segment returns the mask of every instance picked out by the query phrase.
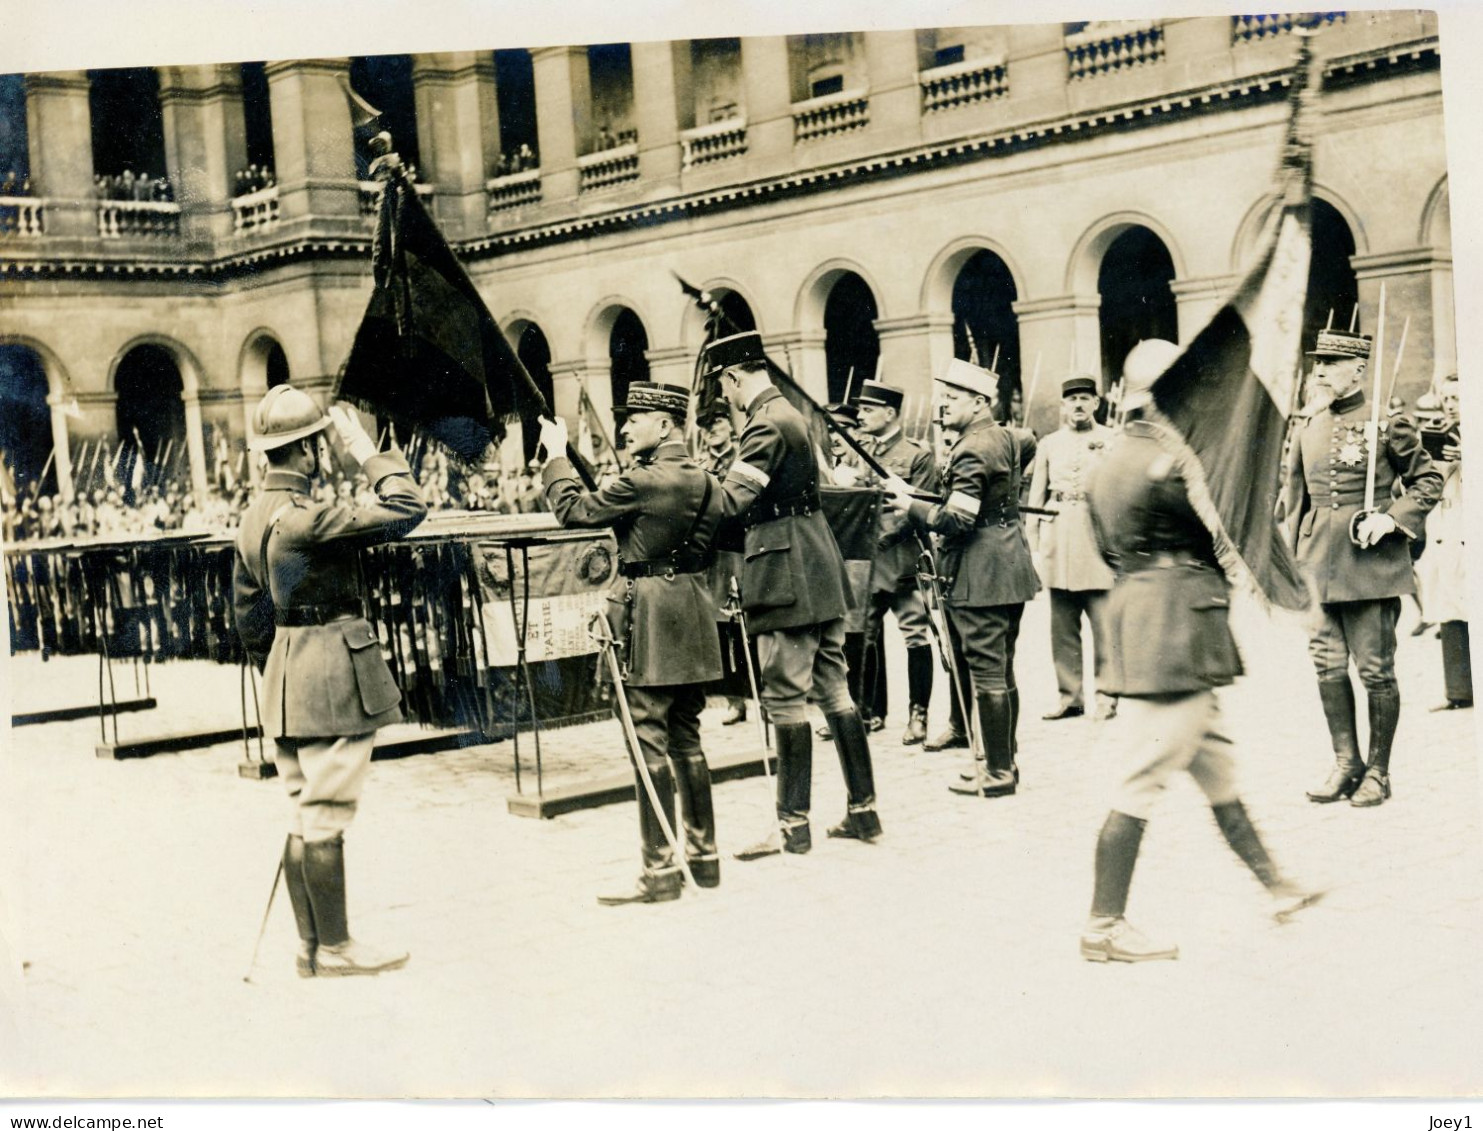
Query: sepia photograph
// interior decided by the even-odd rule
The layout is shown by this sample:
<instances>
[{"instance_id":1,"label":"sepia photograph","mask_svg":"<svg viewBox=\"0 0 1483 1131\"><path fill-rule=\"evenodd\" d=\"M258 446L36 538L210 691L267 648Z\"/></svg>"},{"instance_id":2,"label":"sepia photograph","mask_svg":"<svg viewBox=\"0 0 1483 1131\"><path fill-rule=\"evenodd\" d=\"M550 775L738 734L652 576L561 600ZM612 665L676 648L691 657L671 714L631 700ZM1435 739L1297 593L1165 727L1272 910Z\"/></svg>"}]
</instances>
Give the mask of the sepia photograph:
<instances>
[{"instance_id":1,"label":"sepia photograph","mask_svg":"<svg viewBox=\"0 0 1483 1131\"><path fill-rule=\"evenodd\" d=\"M1329 1099L1477 1097L1483 877L1462 472L1470 296L1453 278L1453 171L1471 192L1458 229L1477 231L1475 20L1453 37L1453 8L1240 14L1195 0L1150 8L972 3L608 7L367 3L302 14L278 0L256 10L154 4L64 26L29 13L0 57L0 481L7 637L0 758L0 1099L150 1100Z\"/></svg>"}]
</instances>

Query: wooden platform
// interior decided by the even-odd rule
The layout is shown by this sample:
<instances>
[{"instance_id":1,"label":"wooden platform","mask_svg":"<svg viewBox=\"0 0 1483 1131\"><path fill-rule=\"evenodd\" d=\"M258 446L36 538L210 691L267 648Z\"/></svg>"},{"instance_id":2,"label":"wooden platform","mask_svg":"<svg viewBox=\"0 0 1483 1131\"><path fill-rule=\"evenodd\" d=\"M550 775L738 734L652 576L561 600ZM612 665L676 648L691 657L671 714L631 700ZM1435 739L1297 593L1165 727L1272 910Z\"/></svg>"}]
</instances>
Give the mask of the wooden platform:
<instances>
[{"instance_id":1,"label":"wooden platform","mask_svg":"<svg viewBox=\"0 0 1483 1131\"><path fill-rule=\"evenodd\" d=\"M17 727L97 717L115 712L123 713L156 709L158 702L153 696L122 701L101 707L96 704L12 715L12 727Z\"/></svg>"},{"instance_id":2,"label":"wooden platform","mask_svg":"<svg viewBox=\"0 0 1483 1131\"><path fill-rule=\"evenodd\" d=\"M372 761L383 761L483 744L491 741L476 731L463 729L444 729L420 733L410 737L377 742L373 748ZM239 762L238 771L240 777L251 780L265 780L277 776L276 766L271 762L252 760ZM241 736L240 727L234 734Z\"/></svg>"},{"instance_id":3,"label":"wooden platform","mask_svg":"<svg viewBox=\"0 0 1483 1131\"><path fill-rule=\"evenodd\" d=\"M547 788L540 797L533 793L507 796L507 810L513 815L547 820L566 813L634 800L637 787L632 773L585 780L563 786ZM712 783L762 776L764 772L762 758L755 753L708 756ZM775 773L775 756L769 755L769 760Z\"/></svg>"}]
</instances>

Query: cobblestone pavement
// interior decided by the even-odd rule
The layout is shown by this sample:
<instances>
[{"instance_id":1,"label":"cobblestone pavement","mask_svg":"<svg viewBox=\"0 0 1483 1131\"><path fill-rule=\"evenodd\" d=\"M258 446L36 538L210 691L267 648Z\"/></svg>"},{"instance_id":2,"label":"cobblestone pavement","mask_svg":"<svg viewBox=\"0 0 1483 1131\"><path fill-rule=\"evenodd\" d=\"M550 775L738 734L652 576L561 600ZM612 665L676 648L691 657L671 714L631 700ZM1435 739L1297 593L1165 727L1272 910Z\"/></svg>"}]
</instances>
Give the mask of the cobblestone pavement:
<instances>
[{"instance_id":1,"label":"cobblestone pavement","mask_svg":"<svg viewBox=\"0 0 1483 1131\"><path fill-rule=\"evenodd\" d=\"M817 750L813 854L744 864L726 858L723 887L659 907L600 908L594 894L631 883L638 864L632 803L539 822L506 814L513 783L508 743L377 764L348 844L351 925L361 938L411 948L411 965L385 978L299 981L292 972L292 916L280 891L252 985L243 983L285 825L280 785L238 778L241 743L128 763L95 759L96 719L10 732L1 787L12 811L0 832L7 873L2 910L28 967L4 971L13 1006L0 1019L0 1094L220 1095L1126 1095L1477 1094L1475 1010L1480 1001L1480 806L1472 712L1427 713L1442 696L1439 643L1402 635L1400 663L1404 704L1391 803L1371 811L1307 804L1302 791L1325 774L1327 742L1300 626L1240 608L1237 623L1251 674L1223 698L1239 747L1248 808L1291 874L1331 892L1323 904L1286 928L1271 923L1263 892L1227 851L1191 782L1176 782L1153 817L1134 884L1130 915L1145 932L1180 943L1179 962L1101 967L1076 955L1118 724L1039 720L1054 701L1044 597L1027 610L1019 671L1024 694L1020 795L990 802L947 794L960 759L899 748L905 664L894 654L892 722L873 742L885 837L874 846L826 840L821 833L843 810L842 782L827 746ZM119 720L125 737L237 719L237 670L182 663L152 672L160 710ZM30 710L88 701L96 685L96 662L19 657L10 667L15 702ZM625 769L616 723L553 732L544 744L550 782ZM722 852L736 850L769 829L768 789L757 778L716 787ZM714 709L705 728L713 752L755 743L752 727L721 728Z\"/></svg>"}]
</instances>

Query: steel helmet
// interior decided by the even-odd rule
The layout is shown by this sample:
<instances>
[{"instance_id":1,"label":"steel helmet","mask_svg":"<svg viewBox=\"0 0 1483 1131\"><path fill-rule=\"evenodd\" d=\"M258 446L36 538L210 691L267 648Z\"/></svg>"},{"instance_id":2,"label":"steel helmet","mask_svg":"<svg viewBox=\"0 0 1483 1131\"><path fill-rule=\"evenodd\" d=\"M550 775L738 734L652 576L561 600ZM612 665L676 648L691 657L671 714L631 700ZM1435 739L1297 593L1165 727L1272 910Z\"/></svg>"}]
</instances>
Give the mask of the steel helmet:
<instances>
[{"instance_id":1,"label":"steel helmet","mask_svg":"<svg viewBox=\"0 0 1483 1131\"><path fill-rule=\"evenodd\" d=\"M1149 403L1151 398L1150 390L1155 381L1170 368L1181 352L1180 346L1163 339L1146 339L1138 342L1129 353L1124 361L1122 406L1125 410L1141 407Z\"/></svg>"},{"instance_id":2,"label":"steel helmet","mask_svg":"<svg viewBox=\"0 0 1483 1131\"><path fill-rule=\"evenodd\" d=\"M328 427L330 420L311 397L290 385L284 384L270 389L254 410L252 418L253 435L249 443L250 450L261 452L277 448L314 434Z\"/></svg>"}]
</instances>

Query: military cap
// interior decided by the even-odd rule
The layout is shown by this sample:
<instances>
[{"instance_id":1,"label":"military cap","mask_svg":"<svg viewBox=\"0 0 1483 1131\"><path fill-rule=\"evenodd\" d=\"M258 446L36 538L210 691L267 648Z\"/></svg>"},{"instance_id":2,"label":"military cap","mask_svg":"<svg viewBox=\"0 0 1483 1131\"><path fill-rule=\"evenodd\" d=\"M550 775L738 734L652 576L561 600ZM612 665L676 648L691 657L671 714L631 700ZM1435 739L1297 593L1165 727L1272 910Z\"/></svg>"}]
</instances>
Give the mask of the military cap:
<instances>
[{"instance_id":1,"label":"military cap","mask_svg":"<svg viewBox=\"0 0 1483 1131\"><path fill-rule=\"evenodd\" d=\"M940 383L965 390L972 394L984 396L990 400L996 399L998 375L992 371L956 358L949 361L945 370L937 379Z\"/></svg>"},{"instance_id":2,"label":"military cap","mask_svg":"<svg viewBox=\"0 0 1483 1131\"><path fill-rule=\"evenodd\" d=\"M761 336L757 331L748 331L711 341L704 348L704 375L709 376L719 373L727 368L748 362L763 361L765 357Z\"/></svg>"},{"instance_id":3,"label":"military cap","mask_svg":"<svg viewBox=\"0 0 1483 1131\"><path fill-rule=\"evenodd\" d=\"M1308 351L1309 356L1325 358L1356 358L1369 359L1372 341L1370 336L1342 330L1325 329L1319 331L1315 350Z\"/></svg>"},{"instance_id":4,"label":"military cap","mask_svg":"<svg viewBox=\"0 0 1483 1131\"><path fill-rule=\"evenodd\" d=\"M1094 395L1099 395L1099 388L1096 379L1086 374L1076 374L1062 382L1061 396L1065 398L1077 393L1090 393Z\"/></svg>"},{"instance_id":5,"label":"military cap","mask_svg":"<svg viewBox=\"0 0 1483 1131\"><path fill-rule=\"evenodd\" d=\"M836 423L852 428L858 426L859 422L858 409L852 404L841 402L826 406L826 411Z\"/></svg>"},{"instance_id":6,"label":"military cap","mask_svg":"<svg viewBox=\"0 0 1483 1131\"><path fill-rule=\"evenodd\" d=\"M856 402L859 405L869 405L892 408L899 412L904 401L905 394L904 390L873 380L866 380L863 384Z\"/></svg>"},{"instance_id":7,"label":"military cap","mask_svg":"<svg viewBox=\"0 0 1483 1131\"><path fill-rule=\"evenodd\" d=\"M688 411L689 391L682 386L649 382L634 382L629 385L624 405L617 407L614 412L619 415L629 415L640 412L661 411L683 418Z\"/></svg>"}]
</instances>

